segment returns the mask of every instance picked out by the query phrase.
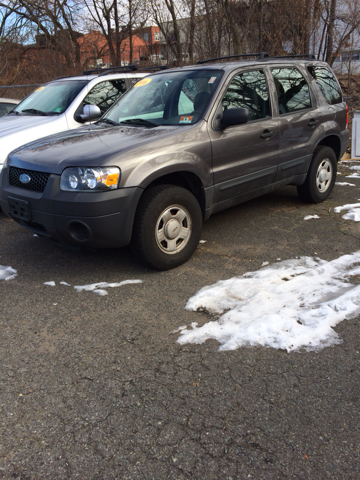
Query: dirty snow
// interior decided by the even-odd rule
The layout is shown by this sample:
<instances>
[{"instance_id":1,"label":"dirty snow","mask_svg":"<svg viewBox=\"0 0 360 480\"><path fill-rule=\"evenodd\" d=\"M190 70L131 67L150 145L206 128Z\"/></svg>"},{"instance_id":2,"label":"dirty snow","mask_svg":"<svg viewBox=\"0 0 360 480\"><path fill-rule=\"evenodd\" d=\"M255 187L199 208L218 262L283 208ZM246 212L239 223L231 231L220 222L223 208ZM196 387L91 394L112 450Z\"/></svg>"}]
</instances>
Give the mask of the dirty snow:
<instances>
[{"instance_id":1,"label":"dirty snow","mask_svg":"<svg viewBox=\"0 0 360 480\"><path fill-rule=\"evenodd\" d=\"M336 213L340 213L342 211L347 210L348 212L344 215L341 217L348 220L352 220L358 222L360 221L360 203L356 204L348 204L343 206L335 207L334 210Z\"/></svg>"},{"instance_id":2,"label":"dirty snow","mask_svg":"<svg viewBox=\"0 0 360 480\"><path fill-rule=\"evenodd\" d=\"M308 215L306 216L305 216L303 220L315 219L319 219L320 217L317 215Z\"/></svg>"},{"instance_id":3,"label":"dirty snow","mask_svg":"<svg viewBox=\"0 0 360 480\"><path fill-rule=\"evenodd\" d=\"M360 251L342 256L332 261L328 262L317 257L304 257L282 261L243 275L219 282L213 285L204 287L188 301L185 308L190 311L203 311L219 318L198 327L196 322L192 323L191 328L179 331L180 335L177 341L181 344L191 343L200 344L209 339L216 339L220 344L219 350L232 350L242 347L262 346L291 351L314 351L341 343L341 339L333 329L339 322L353 317L360 313L360 285L354 285L348 282L351 276L360 275Z\"/></svg>"},{"instance_id":4,"label":"dirty snow","mask_svg":"<svg viewBox=\"0 0 360 480\"><path fill-rule=\"evenodd\" d=\"M335 182L335 185L342 186L354 186L356 185L351 183L345 182Z\"/></svg>"},{"instance_id":5,"label":"dirty snow","mask_svg":"<svg viewBox=\"0 0 360 480\"><path fill-rule=\"evenodd\" d=\"M0 280L4 280L7 281L12 279L16 277L14 276L17 276L17 271L11 267L9 266L4 266L0 265Z\"/></svg>"}]
</instances>

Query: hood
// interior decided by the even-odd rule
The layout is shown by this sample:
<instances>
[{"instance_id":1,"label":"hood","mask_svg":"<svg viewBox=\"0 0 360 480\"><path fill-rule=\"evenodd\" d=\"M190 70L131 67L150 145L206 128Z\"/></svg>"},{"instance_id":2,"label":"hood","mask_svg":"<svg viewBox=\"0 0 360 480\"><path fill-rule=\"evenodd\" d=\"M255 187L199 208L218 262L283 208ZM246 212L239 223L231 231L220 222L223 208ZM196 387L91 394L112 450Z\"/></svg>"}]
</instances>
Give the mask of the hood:
<instances>
[{"instance_id":1,"label":"hood","mask_svg":"<svg viewBox=\"0 0 360 480\"><path fill-rule=\"evenodd\" d=\"M116 166L119 162L119 154L129 150L136 150L145 143L149 147L151 143L174 132L179 127L167 126L160 126L155 128L119 126L107 126L93 125L46 137L23 146L12 152L9 157L10 165L31 170L33 169L50 173L59 174L67 167L72 166L97 167L103 165ZM185 125L181 130L189 128Z\"/></svg>"},{"instance_id":2,"label":"hood","mask_svg":"<svg viewBox=\"0 0 360 480\"><path fill-rule=\"evenodd\" d=\"M57 120L59 116L51 116L29 115L7 115L7 116L0 118L0 139L5 136L15 134L25 129L37 127L37 126L50 123Z\"/></svg>"}]
</instances>

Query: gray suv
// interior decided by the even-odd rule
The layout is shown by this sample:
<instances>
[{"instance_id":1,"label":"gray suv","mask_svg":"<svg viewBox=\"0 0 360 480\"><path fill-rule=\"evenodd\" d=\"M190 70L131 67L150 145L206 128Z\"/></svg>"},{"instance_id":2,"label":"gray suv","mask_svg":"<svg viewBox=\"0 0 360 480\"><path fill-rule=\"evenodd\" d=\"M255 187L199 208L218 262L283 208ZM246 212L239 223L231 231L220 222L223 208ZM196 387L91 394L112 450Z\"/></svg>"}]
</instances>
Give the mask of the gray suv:
<instances>
[{"instance_id":1,"label":"gray suv","mask_svg":"<svg viewBox=\"0 0 360 480\"><path fill-rule=\"evenodd\" d=\"M34 142L11 153L7 158L0 180L0 206L6 214L31 231L59 242L96 248L132 246L138 258L152 267L162 270L173 268L187 261L196 249L200 239L203 222L214 213L286 185L296 185L300 197L307 202L322 202L328 197L334 186L338 161L342 156L348 143L347 111L338 82L328 65L311 56L271 58L266 54L252 54L247 60L235 61L231 58L215 59L192 66L161 71L140 80L95 124Z\"/></svg>"}]
</instances>

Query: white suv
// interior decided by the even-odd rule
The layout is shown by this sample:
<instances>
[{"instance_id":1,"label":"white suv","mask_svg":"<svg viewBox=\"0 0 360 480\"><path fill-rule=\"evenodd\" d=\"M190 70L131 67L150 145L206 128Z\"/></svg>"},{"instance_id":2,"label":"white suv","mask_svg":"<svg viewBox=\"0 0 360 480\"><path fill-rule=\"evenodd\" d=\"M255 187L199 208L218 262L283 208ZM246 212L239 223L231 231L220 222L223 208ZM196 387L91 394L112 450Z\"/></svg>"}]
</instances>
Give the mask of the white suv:
<instances>
[{"instance_id":1,"label":"white suv","mask_svg":"<svg viewBox=\"0 0 360 480\"><path fill-rule=\"evenodd\" d=\"M1 144L0 157L0 172L8 154L15 149L25 144L46 136L82 126L101 117L115 102L118 98L140 78L149 73L137 72L131 68L116 68L103 70L96 74L100 70L87 71L81 76L65 77L54 80L39 87L14 108L11 112L0 119L0 140Z\"/></svg>"}]
</instances>

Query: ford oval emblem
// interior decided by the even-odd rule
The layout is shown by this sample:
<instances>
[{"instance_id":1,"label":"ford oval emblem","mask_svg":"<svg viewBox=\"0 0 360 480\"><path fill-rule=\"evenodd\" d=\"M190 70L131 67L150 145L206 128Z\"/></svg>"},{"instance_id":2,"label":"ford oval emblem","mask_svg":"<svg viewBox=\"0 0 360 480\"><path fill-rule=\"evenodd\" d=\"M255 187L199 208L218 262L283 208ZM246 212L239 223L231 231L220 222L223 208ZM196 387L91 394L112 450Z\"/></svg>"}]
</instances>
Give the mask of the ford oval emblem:
<instances>
[{"instance_id":1,"label":"ford oval emblem","mask_svg":"<svg viewBox=\"0 0 360 480\"><path fill-rule=\"evenodd\" d=\"M20 182L22 182L24 184L28 184L31 180L30 176L24 173L22 174L21 174L19 178Z\"/></svg>"}]
</instances>

